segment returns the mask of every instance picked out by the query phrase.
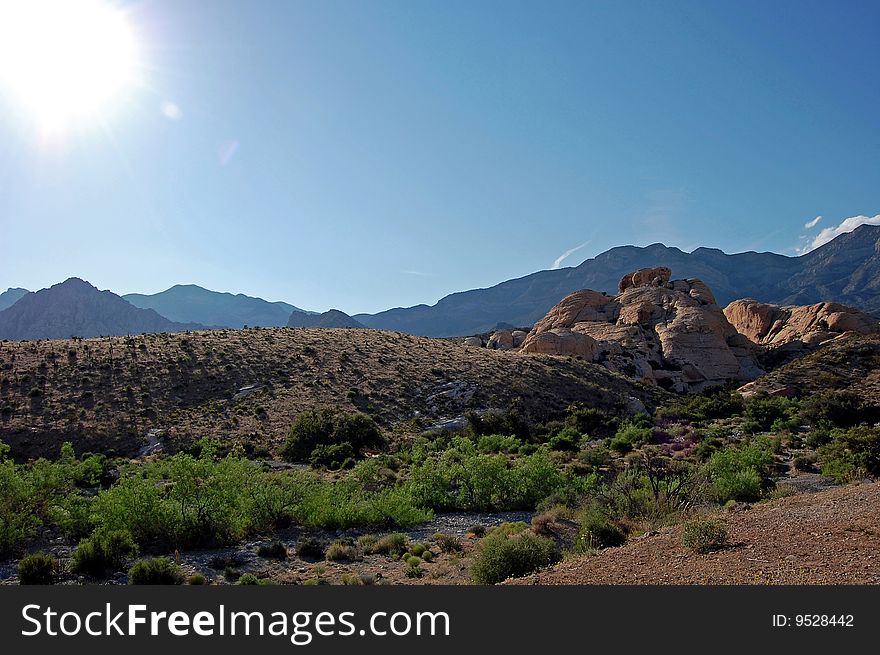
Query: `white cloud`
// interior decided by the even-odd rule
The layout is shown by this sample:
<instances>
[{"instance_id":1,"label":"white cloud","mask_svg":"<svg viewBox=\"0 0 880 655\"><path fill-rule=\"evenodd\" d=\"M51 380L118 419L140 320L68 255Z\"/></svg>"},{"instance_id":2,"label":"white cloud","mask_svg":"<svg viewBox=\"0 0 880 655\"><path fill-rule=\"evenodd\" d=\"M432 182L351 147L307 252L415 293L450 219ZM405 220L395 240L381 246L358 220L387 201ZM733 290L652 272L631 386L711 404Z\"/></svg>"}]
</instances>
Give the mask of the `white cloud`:
<instances>
[{"instance_id":1,"label":"white cloud","mask_svg":"<svg viewBox=\"0 0 880 655\"><path fill-rule=\"evenodd\" d=\"M171 101L163 101L160 105L160 111L168 120L177 121L183 117L183 113L180 107L175 103Z\"/></svg>"},{"instance_id":2,"label":"white cloud","mask_svg":"<svg viewBox=\"0 0 880 655\"><path fill-rule=\"evenodd\" d=\"M824 218L820 215L804 224L805 229L809 230L813 228Z\"/></svg>"},{"instance_id":3,"label":"white cloud","mask_svg":"<svg viewBox=\"0 0 880 655\"><path fill-rule=\"evenodd\" d=\"M433 277L434 274L416 270L401 270L400 273L408 275L416 276L421 277Z\"/></svg>"},{"instance_id":4,"label":"white cloud","mask_svg":"<svg viewBox=\"0 0 880 655\"><path fill-rule=\"evenodd\" d=\"M583 248L591 242L589 240L585 242L562 253L560 256L555 259L551 268L554 270L559 269L563 261L575 252Z\"/></svg>"},{"instance_id":5,"label":"white cloud","mask_svg":"<svg viewBox=\"0 0 880 655\"><path fill-rule=\"evenodd\" d=\"M862 225L880 225L880 213L878 215L871 217L861 215L844 219L839 225L822 229L811 241L804 246L796 250L800 254L805 254L831 241L838 236L851 232Z\"/></svg>"}]
</instances>

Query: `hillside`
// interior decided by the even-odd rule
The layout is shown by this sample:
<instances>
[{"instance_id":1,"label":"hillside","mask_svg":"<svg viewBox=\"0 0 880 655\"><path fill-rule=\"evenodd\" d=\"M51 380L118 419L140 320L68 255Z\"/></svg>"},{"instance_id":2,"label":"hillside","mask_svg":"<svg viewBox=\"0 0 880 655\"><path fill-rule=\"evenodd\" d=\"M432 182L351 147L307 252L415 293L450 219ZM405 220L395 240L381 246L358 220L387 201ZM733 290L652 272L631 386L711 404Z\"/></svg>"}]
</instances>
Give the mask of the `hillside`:
<instances>
[{"instance_id":1,"label":"hillside","mask_svg":"<svg viewBox=\"0 0 880 655\"><path fill-rule=\"evenodd\" d=\"M127 294L122 297L138 308L151 309L170 320L185 323L197 323L205 326L239 328L246 326L257 327L266 327L285 326L292 311L302 311L292 305L281 302L270 302L257 297L212 291L192 284L188 285L176 285L165 291L151 295L139 294Z\"/></svg>"},{"instance_id":2,"label":"hillside","mask_svg":"<svg viewBox=\"0 0 880 655\"><path fill-rule=\"evenodd\" d=\"M719 304L723 306L736 299L747 297L775 304L809 304L821 301L835 301L853 305L870 312L880 312L880 226L864 225L803 256L789 257L773 253L748 252L730 255L713 248L699 248L690 253L658 243L646 247L624 246L613 248L575 267L543 271L501 283L492 287L451 294L432 306L424 305L389 310L372 315L359 314L353 317L368 327L397 330L432 336L450 336L476 334L488 331L500 322L521 326L531 325L541 318L563 297L577 290L586 289L616 293L618 280L629 271L663 266L671 268L682 278L699 278L712 289Z\"/></svg>"},{"instance_id":3,"label":"hillside","mask_svg":"<svg viewBox=\"0 0 880 655\"><path fill-rule=\"evenodd\" d=\"M459 418L470 409L507 408L516 400L524 416L531 419L557 418L572 401L619 411L635 396L650 407L664 392L611 373L599 365L583 361L462 347L459 343L372 330L282 329L214 330L187 334L157 334L99 339L0 343L0 439L12 446L16 458L56 454L61 441L72 440L77 449L132 455L148 443L147 433L159 429L170 444L211 436L248 443L257 448L274 449L282 442L296 414L319 405L361 410L374 416L386 429L394 427L402 433L416 432L440 421Z\"/></svg>"},{"instance_id":4,"label":"hillside","mask_svg":"<svg viewBox=\"0 0 880 655\"><path fill-rule=\"evenodd\" d=\"M777 368L743 388L755 391L762 389L800 396L809 396L826 390L848 391L870 404L880 405L880 335L859 335L841 337L825 344L819 350L797 358ZM786 354L784 347L775 355L780 358Z\"/></svg>"},{"instance_id":5,"label":"hillside","mask_svg":"<svg viewBox=\"0 0 880 655\"><path fill-rule=\"evenodd\" d=\"M200 327L196 325L176 323L165 318L154 311L137 308L110 291L100 291L90 284L77 278L71 278L64 282L22 297L12 306L0 312L0 339L52 339L109 335L137 334L147 332L167 332L180 331Z\"/></svg>"},{"instance_id":6,"label":"hillside","mask_svg":"<svg viewBox=\"0 0 880 655\"><path fill-rule=\"evenodd\" d=\"M806 493L755 505L750 508L725 514L731 547L701 556L682 546L680 526L662 529L617 548L609 548L596 554L569 559L548 570L512 582L516 584L592 585L623 584L880 584L880 561L876 556L880 522L880 483L854 485L813 493Z\"/></svg>"}]
</instances>

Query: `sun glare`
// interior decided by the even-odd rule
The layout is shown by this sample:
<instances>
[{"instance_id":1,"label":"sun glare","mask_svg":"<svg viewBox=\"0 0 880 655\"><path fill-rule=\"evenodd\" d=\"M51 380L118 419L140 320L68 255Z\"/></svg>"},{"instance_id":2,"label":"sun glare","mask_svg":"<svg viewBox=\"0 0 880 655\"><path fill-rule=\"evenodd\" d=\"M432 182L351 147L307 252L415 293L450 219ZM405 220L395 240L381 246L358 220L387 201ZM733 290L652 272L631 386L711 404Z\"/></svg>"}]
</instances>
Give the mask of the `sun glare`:
<instances>
[{"instance_id":1,"label":"sun glare","mask_svg":"<svg viewBox=\"0 0 880 655\"><path fill-rule=\"evenodd\" d=\"M25 117L37 124L43 132L54 133L84 122L105 118L136 84L138 68L137 43L124 11L105 0L0 0L0 92L12 97Z\"/></svg>"}]
</instances>

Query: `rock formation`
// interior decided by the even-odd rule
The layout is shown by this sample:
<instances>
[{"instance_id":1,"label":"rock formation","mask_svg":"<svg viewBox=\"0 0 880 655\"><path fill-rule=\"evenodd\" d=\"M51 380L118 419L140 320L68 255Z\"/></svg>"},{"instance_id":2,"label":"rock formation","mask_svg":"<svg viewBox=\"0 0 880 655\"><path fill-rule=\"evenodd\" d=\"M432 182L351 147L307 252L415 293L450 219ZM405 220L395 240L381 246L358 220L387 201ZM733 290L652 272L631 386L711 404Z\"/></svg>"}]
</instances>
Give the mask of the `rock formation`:
<instances>
[{"instance_id":1,"label":"rock formation","mask_svg":"<svg viewBox=\"0 0 880 655\"><path fill-rule=\"evenodd\" d=\"M756 347L730 324L707 286L698 279L670 281L671 271L665 267L640 270L626 276L620 282L621 293L613 297L591 290L578 291L567 296L536 324L523 343L521 352L580 356L601 362L611 370L642 378L678 391L689 391L727 382L752 380L763 372L756 360Z\"/></svg>"},{"instance_id":2,"label":"rock formation","mask_svg":"<svg viewBox=\"0 0 880 655\"><path fill-rule=\"evenodd\" d=\"M880 321L855 308L837 303L824 302L811 305L782 307L749 299L732 301L724 310L725 315L735 329L755 343L773 348L800 341L807 347L812 347L847 333L867 334L880 332Z\"/></svg>"}]
</instances>

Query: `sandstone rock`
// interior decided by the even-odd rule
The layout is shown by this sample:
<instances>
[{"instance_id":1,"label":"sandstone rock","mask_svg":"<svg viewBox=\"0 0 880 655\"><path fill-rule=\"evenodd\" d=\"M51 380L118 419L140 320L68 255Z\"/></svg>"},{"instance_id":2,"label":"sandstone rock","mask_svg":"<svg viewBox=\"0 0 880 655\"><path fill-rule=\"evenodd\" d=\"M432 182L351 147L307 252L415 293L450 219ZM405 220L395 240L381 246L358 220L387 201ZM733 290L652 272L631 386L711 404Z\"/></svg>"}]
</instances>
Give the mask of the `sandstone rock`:
<instances>
[{"instance_id":1,"label":"sandstone rock","mask_svg":"<svg viewBox=\"0 0 880 655\"><path fill-rule=\"evenodd\" d=\"M620 295L611 297L589 290L578 291L567 296L538 323L525 339L520 351L550 354L584 354L589 351L609 369L653 381L676 391L697 390L709 385L752 380L763 372L756 359L757 350L754 344L736 331L715 301L712 291L698 279L669 281L671 272L665 268L639 270L622 278ZM596 344L586 348L573 335L588 337Z\"/></svg>"},{"instance_id":2,"label":"sandstone rock","mask_svg":"<svg viewBox=\"0 0 880 655\"><path fill-rule=\"evenodd\" d=\"M662 286L667 284L671 277L671 269L664 267L652 268L641 269L622 278L617 288L621 293L629 288L649 285L658 286Z\"/></svg>"},{"instance_id":3,"label":"sandstone rock","mask_svg":"<svg viewBox=\"0 0 880 655\"><path fill-rule=\"evenodd\" d=\"M837 303L826 302L803 306L780 307L750 299L735 300L725 308L724 314L735 328L754 343L776 348L789 343L800 342L812 347L847 333L867 334L880 332L880 321L855 308Z\"/></svg>"},{"instance_id":4,"label":"sandstone rock","mask_svg":"<svg viewBox=\"0 0 880 655\"><path fill-rule=\"evenodd\" d=\"M552 328L536 334L532 332L520 350L524 353L532 353L558 355L569 355L580 356L593 361L598 353L598 345L595 339L585 334L578 333L566 328Z\"/></svg>"},{"instance_id":5,"label":"sandstone rock","mask_svg":"<svg viewBox=\"0 0 880 655\"><path fill-rule=\"evenodd\" d=\"M482 347L483 345L482 340L478 337L472 336L464 339L462 343L466 346L471 347Z\"/></svg>"},{"instance_id":6,"label":"sandstone rock","mask_svg":"<svg viewBox=\"0 0 880 655\"><path fill-rule=\"evenodd\" d=\"M528 335L528 332L521 330L516 330L511 333L513 340L513 347L516 348L520 347L525 340Z\"/></svg>"},{"instance_id":7,"label":"sandstone rock","mask_svg":"<svg viewBox=\"0 0 880 655\"><path fill-rule=\"evenodd\" d=\"M487 347L491 349L508 350L514 348L514 339L511 331L503 330L494 333L488 340Z\"/></svg>"}]
</instances>

